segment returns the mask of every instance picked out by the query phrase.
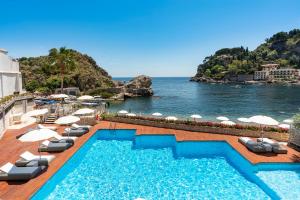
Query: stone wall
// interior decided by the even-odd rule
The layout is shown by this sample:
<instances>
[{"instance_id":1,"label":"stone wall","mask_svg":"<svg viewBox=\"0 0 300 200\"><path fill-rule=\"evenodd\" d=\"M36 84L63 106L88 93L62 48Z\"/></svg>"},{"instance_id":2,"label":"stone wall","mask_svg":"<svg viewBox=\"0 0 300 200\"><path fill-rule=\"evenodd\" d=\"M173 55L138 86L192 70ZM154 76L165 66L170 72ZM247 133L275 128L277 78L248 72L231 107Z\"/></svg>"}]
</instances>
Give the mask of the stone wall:
<instances>
[{"instance_id":1,"label":"stone wall","mask_svg":"<svg viewBox=\"0 0 300 200\"><path fill-rule=\"evenodd\" d=\"M242 129L228 128L213 127L205 126L199 126L183 124L180 124L168 122L159 122L148 120L136 119L117 117L112 117L106 120L117 122L132 124L142 125L155 127L182 130L197 132L201 132L217 134L221 134L239 136L252 137L256 137L256 138L261 136L261 132L259 131L255 131ZM287 142L289 138L289 134L287 133L273 132L267 132L265 131L263 136L266 137L273 139L278 141Z\"/></svg>"}]
</instances>

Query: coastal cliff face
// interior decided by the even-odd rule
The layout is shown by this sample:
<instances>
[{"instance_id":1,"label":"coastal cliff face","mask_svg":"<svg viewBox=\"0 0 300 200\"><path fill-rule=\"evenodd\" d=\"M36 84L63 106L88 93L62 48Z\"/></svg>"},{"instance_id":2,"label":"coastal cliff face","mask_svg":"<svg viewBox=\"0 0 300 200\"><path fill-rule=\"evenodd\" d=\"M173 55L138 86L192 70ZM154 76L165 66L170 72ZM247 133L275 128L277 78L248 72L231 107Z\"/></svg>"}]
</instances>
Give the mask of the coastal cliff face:
<instances>
[{"instance_id":1,"label":"coastal cliff face","mask_svg":"<svg viewBox=\"0 0 300 200\"><path fill-rule=\"evenodd\" d=\"M214 55L209 56L204 59L202 64L199 65L195 76L191 78L192 81L205 82L229 82L238 79L239 75L252 75L257 70L261 70L261 64L276 63L280 65L280 67L285 67L300 68L300 29L295 29L289 32L281 32L277 33L270 38L266 39L265 43L261 44L254 51L249 51L248 48L241 47L231 48L224 48L216 51Z\"/></svg>"},{"instance_id":2,"label":"coastal cliff face","mask_svg":"<svg viewBox=\"0 0 300 200\"><path fill-rule=\"evenodd\" d=\"M87 55L68 48L69 54L69 59L74 63L73 66L64 70L64 87L78 87L81 91L85 92L94 90L98 88L105 88L114 86L111 76L102 68L98 65L94 59ZM22 74L26 90L31 92L38 91L44 93L49 93L54 92L55 89L60 87L61 77L61 70L59 66L55 65L55 62L51 58L50 52L49 55L37 57L32 57L26 58L24 57L19 59L20 66L20 70ZM59 54L56 56L60 56Z\"/></svg>"},{"instance_id":3,"label":"coastal cliff face","mask_svg":"<svg viewBox=\"0 0 300 200\"><path fill-rule=\"evenodd\" d=\"M104 69L99 66L93 58L87 55L71 49L63 49L67 52L67 56L62 54L61 49L51 49L49 54L49 55L37 57L28 57L30 58L23 57L19 59L20 67L24 82L25 89L30 92L34 92L36 91L47 94L53 93L56 89L61 87L61 68L58 62L63 56L64 63L67 61L72 64L64 67L64 87L78 87L83 94L96 95L100 95L104 98L110 98L114 96L121 97L124 99L124 96L128 97L141 96L150 96L154 94L151 88L152 81L150 77L142 75L135 78L126 84L117 81L113 81L111 76ZM55 59L53 59L53 52L55 52Z\"/></svg>"}]
</instances>

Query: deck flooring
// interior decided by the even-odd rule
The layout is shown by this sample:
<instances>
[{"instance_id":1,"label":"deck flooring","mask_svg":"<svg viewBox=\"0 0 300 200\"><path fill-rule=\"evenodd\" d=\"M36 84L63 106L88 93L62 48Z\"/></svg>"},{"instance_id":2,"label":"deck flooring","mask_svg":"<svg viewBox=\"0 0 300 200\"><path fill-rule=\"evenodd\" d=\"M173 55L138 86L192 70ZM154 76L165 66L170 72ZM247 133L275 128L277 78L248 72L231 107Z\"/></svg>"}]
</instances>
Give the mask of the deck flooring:
<instances>
[{"instance_id":1,"label":"deck flooring","mask_svg":"<svg viewBox=\"0 0 300 200\"><path fill-rule=\"evenodd\" d=\"M116 123L115 129L137 129L136 135L151 134L173 134L176 138L177 141L226 141L236 150L252 163L254 164L272 162L280 162L295 163L300 162L300 153L288 147L288 154L256 154L249 151L242 145L238 141L238 137L234 136L186 131L160 128L145 126L120 123ZM86 134L78 139L73 147L61 153L55 153L56 159L51 163L46 172L27 182L12 182L0 181L0 200L21 199L28 199L33 194L67 161L98 129L106 129L110 127L110 122L102 121L96 125ZM19 155L25 151L29 151L33 153L38 154L37 150L40 142L35 142L23 143L16 139L17 136L26 132L29 128L33 128L37 125L29 125L31 126L16 130L7 130L0 142L0 166L8 162L14 163L19 157ZM58 130L60 134L65 127L60 126ZM46 155L48 153L41 153Z\"/></svg>"}]
</instances>

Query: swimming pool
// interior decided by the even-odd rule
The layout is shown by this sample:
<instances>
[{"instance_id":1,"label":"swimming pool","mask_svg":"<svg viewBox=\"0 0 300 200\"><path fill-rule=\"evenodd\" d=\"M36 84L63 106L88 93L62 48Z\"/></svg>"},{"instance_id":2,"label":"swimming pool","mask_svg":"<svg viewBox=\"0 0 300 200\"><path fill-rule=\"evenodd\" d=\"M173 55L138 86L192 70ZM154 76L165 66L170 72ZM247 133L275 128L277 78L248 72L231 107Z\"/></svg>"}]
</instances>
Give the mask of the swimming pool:
<instances>
[{"instance_id":1,"label":"swimming pool","mask_svg":"<svg viewBox=\"0 0 300 200\"><path fill-rule=\"evenodd\" d=\"M159 135L135 136L135 130L99 130L77 152L31 199L135 199L139 198L148 199L244 199L278 199L284 196L290 197L296 195L297 191L292 195L285 195L286 191L274 184L275 180L268 178L278 172L281 179L287 175L282 172L295 172L299 169L296 165L283 171L269 169L270 165L253 166L225 142L176 142L172 135ZM293 175L287 177L293 177L292 181L296 188L300 178ZM277 170L282 165L276 165Z\"/></svg>"}]
</instances>

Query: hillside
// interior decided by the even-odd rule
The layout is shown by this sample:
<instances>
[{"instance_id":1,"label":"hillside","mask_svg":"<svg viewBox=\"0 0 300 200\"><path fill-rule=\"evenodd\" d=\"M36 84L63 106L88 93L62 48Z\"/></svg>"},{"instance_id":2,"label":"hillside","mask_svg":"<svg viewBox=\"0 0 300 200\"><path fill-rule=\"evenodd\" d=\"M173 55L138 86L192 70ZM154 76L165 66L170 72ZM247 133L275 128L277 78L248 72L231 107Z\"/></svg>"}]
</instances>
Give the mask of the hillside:
<instances>
[{"instance_id":1,"label":"hillside","mask_svg":"<svg viewBox=\"0 0 300 200\"><path fill-rule=\"evenodd\" d=\"M37 57L23 57L19 59L20 65L20 70L22 74L24 82L25 89L32 92L37 91L48 93L53 92L56 88L60 88L61 78L61 69L59 65L53 61L53 55L51 55L51 52L56 52L56 57L62 56L61 55L60 49L51 49L49 55ZM111 76L103 69L98 65L94 59L87 55L76 51L71 49L64 49L68 51L69 59L72 63L72 67L66 68L64 71L64 87L78 87L82 91L90 91L96 90L100 88L106 88L114 86Z\"/></svg>"},{"instance_id":2,"label":"hillside","mask_svg":"<svg viewBox=\"0 0 300 200\"><path fill-rule=\"evenodd\" d=\"M264 44L259 45L254 51L249 51L248 48L241 47L229 48L224 48L219 50L214 53L216 54L206 57L203 61L203 63L198 66L197 73L191 80L197 81L208 80L224 80L225 77L232 76L240 74L253 74L255 70L261 70L261 64L271 63L275 63L280 64L280 67L287 67L300 68L300 29L295 29L289 32L280 32L267 39Z\"/></svg>"}]
</instances>

